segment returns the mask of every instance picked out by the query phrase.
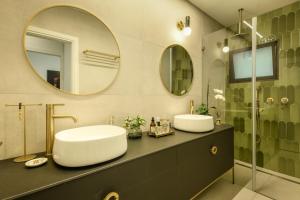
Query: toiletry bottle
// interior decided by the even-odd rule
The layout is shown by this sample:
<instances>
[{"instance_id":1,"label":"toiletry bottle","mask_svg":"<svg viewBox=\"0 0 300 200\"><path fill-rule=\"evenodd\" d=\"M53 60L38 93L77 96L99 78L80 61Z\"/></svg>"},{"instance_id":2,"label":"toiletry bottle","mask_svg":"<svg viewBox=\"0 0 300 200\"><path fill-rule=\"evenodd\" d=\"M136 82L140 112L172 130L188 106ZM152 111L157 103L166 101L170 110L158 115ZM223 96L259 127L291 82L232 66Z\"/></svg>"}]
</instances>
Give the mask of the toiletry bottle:
<instances>
[{"instance_id":1,"label":"toiletry bottle","mask_svg":"<svg viewBox=\"0 0 300 200\"><path fill-rule=\"evenodd\" d=\"M154 117L152 117L150 125L150 134L156 133L155 132L156 125L155 122Z\"/></svg>"},{"instance_id":2,"label":"toiletry bottle","mask_svg":"<svg viewBox=\"0 0 300 200\"><path fill-rule=\"evenodd\" d=\"M160 118L158 117L157 116L156 121L157 126L158 126L162 125L160 123Z\"/></svg>"},{"instance_id":3,"label":"toiletry bottle","mask_svg":"<svg viewBox=\"0 0 300 200\"><path fill-rule=\"evenodd\" d=\"M162 119L161 122L162 129L164 134L169 133L170 132L169 121L168 119Z\"/></svg>"},{"instance_id":4,"label":"toiletry bottle","mask_svg":"<svg viewBox=\"0 0 300 200\"><path fill-rule=\"evenodd\" d=\"M162 130L160 118L158 116L156 119L156 130L155 135L160 135Z\"/></svg>"}]
</instances>

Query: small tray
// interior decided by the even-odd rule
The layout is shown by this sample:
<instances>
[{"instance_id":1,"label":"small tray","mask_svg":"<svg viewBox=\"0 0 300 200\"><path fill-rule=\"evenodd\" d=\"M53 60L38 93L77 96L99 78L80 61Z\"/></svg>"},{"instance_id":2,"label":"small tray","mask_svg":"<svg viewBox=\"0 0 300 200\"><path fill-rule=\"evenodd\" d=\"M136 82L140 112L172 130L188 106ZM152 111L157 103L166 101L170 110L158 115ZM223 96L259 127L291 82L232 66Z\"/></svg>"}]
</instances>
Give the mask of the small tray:
<instances>
[{"instance_id":1,"label":"small tray","mask_svg":"<svg viewBox=\"0 0 300 200\"><path fill-rule=\"evenodd\" d=\"M25 164L26 167L31 168L38 167L45 164L48 160L48 158L42 157L34 159L33 159L29 161L28 160Z\"/></svg>"},{"instance_id":2,"label":"small tray","mask_svg":"<svg viewBox=\"0 0 300 200\"><path fill-rule=\"evenodd\" d=\"M170 132L157 135L148 131L147 134L148 136L158 138L170 135L174 135L175 133L172 129Z\"/></svg>"}]
</instances>

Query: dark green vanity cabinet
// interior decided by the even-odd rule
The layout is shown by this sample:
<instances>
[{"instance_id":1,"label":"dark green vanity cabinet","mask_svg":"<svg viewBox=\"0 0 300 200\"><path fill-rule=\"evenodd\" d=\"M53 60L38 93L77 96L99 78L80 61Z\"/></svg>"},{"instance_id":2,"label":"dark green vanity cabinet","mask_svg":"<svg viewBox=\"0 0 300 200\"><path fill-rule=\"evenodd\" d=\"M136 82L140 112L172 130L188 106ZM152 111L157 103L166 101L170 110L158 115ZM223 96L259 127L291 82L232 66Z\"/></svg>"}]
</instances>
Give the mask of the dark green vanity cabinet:
<instances>
[{"instance_id":1,"label":"dark green vanity cabinet","mask_svg":"<svg viewBox=\"0 0 300 200\"><path fill-rule=\"evenodd\" d=\"M233 167L234 162L233 141L233 134L232 130L228 130L223 132L208 136L204 138L197 140L191 142L178 147L178 171L179 183L185 187L180 188L181 199L188 199L199 192L220 176ZM212 147L217 147L217 151L215 155L210 151Z\"/></svg>"},{"instance_id":2,"label":"dark green vanity cabinet","mask_svg":"<svg viewBox=\"0 0 300 200\"><path fill-rule=\"evenodd\" d=\"M159 139L144 137L140 140L132 141L128 141L128 151L124 156L114 161L84 169L80 172L76 171L81 169L72 169L58 168L52 161L45 166L45 169L39 168L40 172L36 171L36 176L40 175L53 178L71 175L73 172L72 179L68 180L64 179L63 182L41 187L35 190L26 193L18 194L20 198L7 198L11 199L38 200L103 200L109 192L117 192L120 196L120 200L187 200L191 198L215 180L233 167L234 160L233 155L233 128L229 126L217 128L212 132L203 134L194 134L177 131L175 135ZM34 178L32 178L32 184L37 184ZM47 175L44 175L50 170L52 172ZM74 177L74 175L80 175L81 177ZM89 173L82 176L82 173ZM212 150L212 146L217 148Z\"/></svg>"},{"instance_id":3,"label":"dark green vanity cabinet","mask_svg":"<svg viewBox=\"0 0 300 200\"><path fill-rule=\"evenodd\" d=\"M150 199L157 200L173 200L178 199L175 191L177 190L176 179L177 174L176 163L176 148L172 148L167 150L151 155L128 162L118 166L71 181L25 197L19 199L34 200L102 200L110 192L117 192L120 196L120 200L146 200Z\"/></svg>"}]
</instances>

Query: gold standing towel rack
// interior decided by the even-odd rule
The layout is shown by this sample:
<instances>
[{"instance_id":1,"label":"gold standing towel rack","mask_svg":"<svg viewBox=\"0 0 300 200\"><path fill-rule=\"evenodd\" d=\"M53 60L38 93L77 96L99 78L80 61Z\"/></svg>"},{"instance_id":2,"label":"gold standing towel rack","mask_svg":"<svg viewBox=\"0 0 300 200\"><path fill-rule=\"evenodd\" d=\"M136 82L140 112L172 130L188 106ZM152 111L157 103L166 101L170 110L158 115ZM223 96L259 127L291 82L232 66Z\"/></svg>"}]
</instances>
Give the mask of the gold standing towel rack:
<instances>
[{"instance_id":1,"label":"gold standing towel rack","mask_svg":"<svg viewBox=\"0 0 300 200\"><path fill-rule=\"evenodd\" d=\"M19 120L23 120L23 125L24 143L24 154L21 156L14 159L14 162L26 162L26 161L34 159L37 156L33 154L28 155L27 152L27 144L26 121L26 107L29 106L42 106L42 104L23 104L20 102L19 104L15 105L6 104L5 106L8 107L18 107L19 113ZM22 111L23 109L23 113Z\"/></svg>"},{"instance_id":2,"label":"gold standing towel rack","mask_svg":"<svg viewBox=\"0 0 300 200\"><path fill-rule=\"evenodd\" d=\"M85 64L100 67L108 68L117 69L119 68L120 60L120 56L115 55L111 54L104 53L92 50L85 50L83 51L83 55L82 62Z\"/></svg>"}]
</instances>

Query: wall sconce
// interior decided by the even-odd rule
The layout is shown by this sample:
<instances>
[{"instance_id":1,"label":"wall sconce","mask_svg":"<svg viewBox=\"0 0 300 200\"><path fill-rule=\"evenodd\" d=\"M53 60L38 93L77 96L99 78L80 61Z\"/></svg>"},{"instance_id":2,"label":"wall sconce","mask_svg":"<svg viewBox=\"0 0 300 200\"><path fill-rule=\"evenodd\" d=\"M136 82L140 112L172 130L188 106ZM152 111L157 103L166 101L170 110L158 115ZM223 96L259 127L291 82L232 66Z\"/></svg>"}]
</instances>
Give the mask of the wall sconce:
<instances>
[{"instance_id":1,"label":"wall sconce","mask_svg":"<svg viewBox=\"0 0 300 200\"><path fill-rule=\"evenodd\" d=\"M190 26L190 16L186 16L185 19L185 24L183 21L179 21L177 24L177 28L181 31L183 31L184 35L187 36L191 35L192 30Z\"/></svg>"},{"instance_id":2,"label":"wall sconce","mask_svg":"<svg viewBox=\"0 0 300 200\"><path fill-rule=\"evenodd\" d=\"M230 49L228 45L228 39L226 38L225 37L222 51L225 53L228 53Z\"/></svg>"}]
</instances>

